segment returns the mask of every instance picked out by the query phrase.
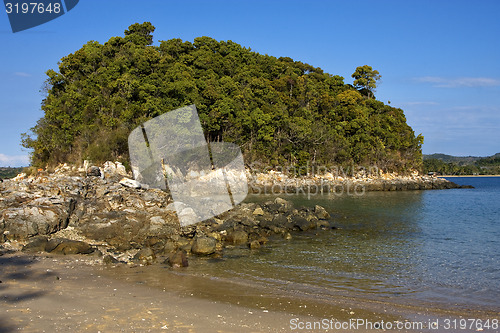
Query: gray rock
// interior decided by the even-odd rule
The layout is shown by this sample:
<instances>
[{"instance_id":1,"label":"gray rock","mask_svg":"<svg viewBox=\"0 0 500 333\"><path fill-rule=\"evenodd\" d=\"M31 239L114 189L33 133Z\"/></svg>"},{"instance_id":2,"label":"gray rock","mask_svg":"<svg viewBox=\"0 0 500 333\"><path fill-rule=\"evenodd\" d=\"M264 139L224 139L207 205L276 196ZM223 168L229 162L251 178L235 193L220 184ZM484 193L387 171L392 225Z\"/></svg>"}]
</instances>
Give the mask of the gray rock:
<instances>
[{"instance_id":1,"label":"gray rock","mask_svg":"<svg viewBox=\"0 0 500 333\"><path fill-rule=\"evenodd\" d=\"M175 243L173 240L168 240L166 241L165 241L163 249L161 252L165 254L169 254L174 252L177 248L177 247Z\"/></svg>"},{"instance_id":2,"label":"gray rock","mask_svg":"<svg viewBox=\"0 0 500 333\"><path fill-rule=\"evenodd\" d=\"M48 237L46 236L36 236L28 243L24 246L23 245L22 251L27 252L41 252L45 251L46 246L48 242Z\"/></svg>"},{"instance_id":3,"label":"gray rock","mask_svg":"<svg viewBox=\"0 0 500 333\"><path fill-rule=\"evenodd\" d=\"M95 166L92 166L87 169L87 176L100 177L101 177L101 173L99 167Z\"/></svg>"},{"instance_id":4,"label":"gray rock","mask_svg":"<svg viewBox=\"0 0 500 333\"><path fill-rule=\"evenodd\" d=\"M278 206L276 210L280 213L285 213L290 212L293 208L293 203L290 201L289 201L279 197L275 199L274 204Z\"/></svg>"},{"instance_id":5,"label":"gray rock","mask_svg":"<svg viewBox=\"0 0 500 333\"><path fill-rule=\"evenodd\" d=\"M178 215L182 225L187 226L192 225L199 221L199 218L191 207L187 207L187 208L182 209Z\"/></svg>"},{"instance_id":6,"label":"gray rock","mask_svg":"<svg viewBox=\"0 0 500 333\"><path fill-rule=\"evenodd\" d=\"M80 241L73 240L61 238L57 238L51 240L47 242L45 247L45 251L56 254L62 254L66 255L71 254L89 254L94 252L94 248L87 243Z\"/></svg>"},{"instance_id":7,"label":"gray rock","mask_svg":"<svg viewBox=\"0 0 500 333\"><path fill-rule=\"evenodd\" d=\"M330 223L326 220L316 220L316 227L322 229L326 230L327 229L331 229Z\"/></svg>"},{"instance_id":8,"label":"gray rock","mask_svg":"<svg viewBox=\"0 0 500 333\"><path fill-rule=\"evenodd\" d=\"M279 214L278 214L273 217L272 224L279 227L287 227L288 223L288 220L286 216Z\"/></svg>"},{"instance_id":9,"label":"gray rock","mask_svg":"<svg viewBox=\"0 0 500 333\"><path fill-rule=\"evenodd\" d=\"M303 217L299 215L294 215L291 217L291 221L293 225L302 231L305 231L316 228L316 224L315 221L310 221Z\"/></svg>"},{"instance_id":10,"label":"gray rock","mask_svg":"<svg viewBox=\"0 0 500 333\"><path fill-rule=\"evenodd\" d=\"M69 221L68 219L75 205L70 198L64 198L54 204L46 201L38 205L37 204L25 203L16 207L9 207L0 212L0 232L9 231L5 238L11 240L23 240L38 235L48 235L66 227ZM38 202L43 201L38 198Z\"/></svg>"},{"instance_id":11,"label":"gray rock","mask_svg":"<svg viewBox=\"0 0 500 333\"><path fill-rule=\"evenodd\" d=\"M274 202L274 203L282 205L288 205L292 203L282 198L278 197L277 197Z\"/></svg>"},{"instance_id":12,"label":"gray rock","mask_svg":"<svg viewBox=\"0 0 500 333\"><path fill-rule=\"evenodd\" d=\"M117 259L110 255L106 255L103 259L103 263L106 264L115 264L120 262Z\"/></svg>"},{"instance_id":13,"label":"gray rock","mask_svg":"<svg viewBox=\"0 0 500 333\"><path fill-rule=\"evenodd\" d=\"M249 242L249 244L248 245L250 249L257 249L261 247L261 245L259 241L257 240L256 240Z\"/></svg>"},{"instance_id":14,"label":"gray rock","mask_svg":"<svg viewBox=\"0 0 500 333\"><path fill-rule=\"evenodd\" d=\"M259 223L252 217L243 217L240 222L242 225L250 227L256 226Z\"/></svg>"},{"instance_id":15,"label":"gray rock","mask_svg":"<svg viewBox=\"0 0 500 333\"><path fill-rule=\"evenodd\" d=\"M202 236L200 237L196 237L191 248L191 252L194 254L199 255L208 255L213 254L216 250L216 245L217 243L215 239L211 237Z\"/></svg>"}]
</instances>

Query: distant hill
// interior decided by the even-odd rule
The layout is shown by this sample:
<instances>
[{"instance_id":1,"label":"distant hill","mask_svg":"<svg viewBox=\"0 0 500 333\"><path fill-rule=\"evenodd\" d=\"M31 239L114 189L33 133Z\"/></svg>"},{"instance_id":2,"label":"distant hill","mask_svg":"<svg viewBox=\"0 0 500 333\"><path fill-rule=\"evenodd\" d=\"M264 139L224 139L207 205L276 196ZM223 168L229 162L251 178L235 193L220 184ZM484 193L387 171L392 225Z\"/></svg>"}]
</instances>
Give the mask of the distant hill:
<instances>
[{"instance_id":1,"label":"distant hill","mask_svg":"<svg viewBox=\"0 0 500 333\"><path fill-rule=\"evenodd\" d=\"M455 156L438 153L433 154L423 154L424 164L424 173L432 172L436 172L440 174L455 175L468 175L481 174L485 175L492 174L500 174L500 153L488 157L466 156Z\"/></svg>"},{"instance_id":2,"label":"distant hill","mask_svg":"<svg viewBox=\"0 0 500 333\"><path fill-rule=\"evenodd\" d=\"M22 167L0 167L0 178L5 179L13 178L14 177L18 174L21 173L24 168Z\"/></svg>"},{"instance_id":3,"label":"distant hill","mask_svg":"<svg viewBox=\"0 0 500 333\"><path fill-rule=\"evenodd\" d=\"M477 161L483 158L484 157L472 156L456 156L439 153L434 153L436 154L424 154L423 157L424 160L431 159L436 159L448 163L452 162L453 163L457 163L460 165L468 165L473 164Z\"/></svg>"}]
</instances>

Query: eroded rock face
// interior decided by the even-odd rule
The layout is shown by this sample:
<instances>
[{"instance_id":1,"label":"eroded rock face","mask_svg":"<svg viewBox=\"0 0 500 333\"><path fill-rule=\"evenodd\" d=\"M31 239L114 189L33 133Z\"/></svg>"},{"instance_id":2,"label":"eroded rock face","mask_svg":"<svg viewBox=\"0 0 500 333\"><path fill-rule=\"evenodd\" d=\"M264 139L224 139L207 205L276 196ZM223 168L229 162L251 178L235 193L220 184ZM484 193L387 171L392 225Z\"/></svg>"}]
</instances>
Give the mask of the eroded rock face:
<instances>
[{"instance_id":1,"label":"eroded rock face","mask_svg":"<svg viewBox=\"0 0 500 333\"><path fill-rule=\"evenodd\" d=\"M171 235L178 234L179 226L175 213L165 207L170 203L169 195L159 189L141 190L126 187L94 177L57 177L56 179L15 182L3 183L0 200L0 231L6 240L22 240L39 235L49 235L69 226L75 227L85 236L92 239L106 241L113 245L124 248L131 246L135 243L142 244L149 237L169 238Z\"/></svg>"},{"instance_id":2,"label":"eroded rock face","mask_svg":"<svg viewBox=\"0 0 500 333\"><path fill-rule=\"evenodd\" d=\"M0 234L3 234L5 240L20 240L39 235L49 235L68 226L69 219L75 208L77 198L80 194L83 187L82 179L76 179L72 177L68 177L63 184L52 182L5 181L2 185L0 196Z\"/></svg>"},{"instance_id":3,"label":"eroded rock face","mask_svg":"<svg viewBox=\"0 0 500 333\"><path fill-rule=\"evenodd\" d=\"M79 229L84 236L93 239L104 241L122 251L147 245L152 245L153 249L163 247L166 240L179 233L180 227L175 213L166 207L171 201L167 193L156 189L149 190L129 188L116 184L107 184L102 180L94 178L83 197L79 201L69 225ZM157 241L153 244L147 244L148 240L152 241L154 237Z\"/></svg>"}]
</instances>

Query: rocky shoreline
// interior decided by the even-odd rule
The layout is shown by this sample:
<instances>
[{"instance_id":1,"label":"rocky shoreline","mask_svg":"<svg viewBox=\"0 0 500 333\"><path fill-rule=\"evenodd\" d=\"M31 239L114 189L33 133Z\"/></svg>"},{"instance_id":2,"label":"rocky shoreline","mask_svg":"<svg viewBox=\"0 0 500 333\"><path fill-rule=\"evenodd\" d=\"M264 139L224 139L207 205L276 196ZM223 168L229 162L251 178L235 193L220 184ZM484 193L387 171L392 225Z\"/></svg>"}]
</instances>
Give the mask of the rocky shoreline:
<instances>
[{"instance_id":1,"label":"rocky shoreline","mask_svg":"<svg viewBox=\"0 0 500 333\"><path fill-rule=\"evenodd\" d=\"M292 203L280 197L262 204L244 203L218 216L196 224L183 227L179 223L172 200L168 193L158 189L151 189L123 176L128 174L119 164L108 162L104 168L86 167L82 171L63 166L51 174L41 172L31 177L20 177L0 183L0 254L12 250L66 254L84 254L93 256L103 263L125 263L131 265L143 265L155 262L164 262L174 267L187 266L189 255L206 256L222 256L225 246L245 246L252 250L260 248L272 237L291 239L294 232L334 228L330 215L321 205L313 208L294 207ZM343 193L359 195L365 191L385 191L459 188L459 186L443 179L424 177L384 179L326 179L310 178L290 179L273 172L265 174L249 175L249 192L275 194L282 193Z\"/></svg>"},{"instance_id":2,"label":"rocky shoreline","mask_svg":"<svg viewBox=\"0 0 500 333\"><path fill-rule=\"evenodd\" d=\"M471 188L471 186L461 186L442 178L438 178L433 176L425 176L415 173L409 176L401 176L397 174L386 174L379 172L373 175L368 174L363 172L349 177L336 175L331 173L325 173L299 177L288 176L286 173L271 171L266 173L260 172L252 173L247 171L247 176L249 180L249 187L251 192L257 194L278 194L283 193L294 194L311 194L309 195L329 193L340 195L362 195L366 192L375 191L401 191L424 190L446 189L461 188Z\"/></svg>"}]
</instances>

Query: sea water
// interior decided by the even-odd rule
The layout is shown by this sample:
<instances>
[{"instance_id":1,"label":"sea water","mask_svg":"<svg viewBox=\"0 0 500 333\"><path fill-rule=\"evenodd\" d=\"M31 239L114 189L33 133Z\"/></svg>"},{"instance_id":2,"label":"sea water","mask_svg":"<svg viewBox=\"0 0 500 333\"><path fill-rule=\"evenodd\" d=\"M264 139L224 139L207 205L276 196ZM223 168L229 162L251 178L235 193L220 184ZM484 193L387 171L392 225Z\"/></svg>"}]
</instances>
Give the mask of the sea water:
<instances>
[{"instance_id":1,"label":"sea water","mask_svg":"<svg viewBox=\"0 0 500 333\"><path fill-rule=\"evenodd\" d=\"M188 268L173 270L164 265L121 270L118 275L129 280L216 300L261 307L274 304L276 310L300 311L299 307L291 310L284 305L304 304L302 300L314 300L308 304L329 313L330 308L323 306L339 300L341 305L347 300L369 301L373 304L390 303L415 306L422 308L455 309L463 313L473 310L484 310L495 313L500 312L500 177L467 177L450 179L462 185L474 185L474 189L461 189L391 192L367 192L362 195L345 195L326 194L313 196L284 194L279 196L293 202L296 207L321 205L330 212L335 229L292 233L291 241L276 236L260 249L252 250L245 246L226 248L221 258L191 257ZM250 195L246 202L262 202L274 200L275 196ZM285 302L282 297L290 297Z\"/></svg>"},{"instance_id":2,"label":"sea water","mask_svg":"<svg viewBox=\"0 0 500 333\"><path fill-rule=\"evenodd\" d=\"M298 206L322 205L331 213L335 230L300 233L293 233L293 240L275 239L256 252L244 248L225 249L224 257L213 262L193 260L191 274L269 286L274 290L290 290L323 297L343 295L372 299L389 299L396 302L440 305L445 308L450 307L496 310L500 310L500 177L466 177L449 179L459 184L474 185L475 189L462 189L392 192L367 192L363 195L318 195L314 196L280 195ZM274 196L248 196L247 202L261 202L273 199Z\"/></svg>"}]
</instances>

